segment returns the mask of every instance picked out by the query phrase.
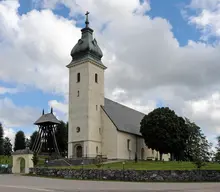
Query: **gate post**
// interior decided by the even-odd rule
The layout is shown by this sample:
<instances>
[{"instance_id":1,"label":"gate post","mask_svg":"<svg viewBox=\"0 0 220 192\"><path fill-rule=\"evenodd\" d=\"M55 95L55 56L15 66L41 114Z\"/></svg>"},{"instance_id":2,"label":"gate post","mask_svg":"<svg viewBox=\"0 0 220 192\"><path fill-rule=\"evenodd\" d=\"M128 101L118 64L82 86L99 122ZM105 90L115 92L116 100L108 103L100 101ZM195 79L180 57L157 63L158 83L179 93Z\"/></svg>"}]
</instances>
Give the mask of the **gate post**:
<instances>
[{"instance_id":1,"label":"gate post","mask_svg":"<svg viewBox=\"0 0 220 192\"><path fill-rule=\"evenodd\" d=\"M12 173L21 173L20 170L20 162L22 158L25 160L25 169L24 173L27 174L29 173L29 168L33 168L33 166L34 168L32 159L33 157L33 152L28 148L23 150L18 150L12 153Z\"/></svg>"}]
</instances>

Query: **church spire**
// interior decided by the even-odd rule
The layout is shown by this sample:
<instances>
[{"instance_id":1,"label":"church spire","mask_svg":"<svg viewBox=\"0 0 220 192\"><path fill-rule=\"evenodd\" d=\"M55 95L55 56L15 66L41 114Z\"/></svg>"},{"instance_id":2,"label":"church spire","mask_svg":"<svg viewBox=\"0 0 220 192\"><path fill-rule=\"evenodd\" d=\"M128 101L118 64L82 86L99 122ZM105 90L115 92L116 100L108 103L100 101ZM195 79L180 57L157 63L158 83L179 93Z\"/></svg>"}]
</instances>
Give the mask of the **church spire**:
<instances>
[{"instance_id":1,"label":"church spire","mask_svg":"<svg viewBox=\"0 0 220 192\"><path fill-rule=\"evenodd\" d=\"M85 14L86 18L85 19L85 27L82 29L81 30L82 34L81 39L79 39L77 44L73 47L72 52L71 50L72 62L73 62L85 59L92 59L92 60L97 62L102 65L101 59L103 56L103 54L100 48L97 43L96 39L93 38L93 29L90 28L89 25L90 24L88 15L91 14L87 11Z\"/></svg>"},{"instance_id":2,"label":"church spire","mask_svg":"<svg viewBox=\"0 0 220 192\"><path fill-rule=\"evenodd\" d=\"M89 28L89 17L88 19L89 12L87 11L85 15L86 15L86 21L85 19L86 28Z\"/></svg>"}]
</instances>

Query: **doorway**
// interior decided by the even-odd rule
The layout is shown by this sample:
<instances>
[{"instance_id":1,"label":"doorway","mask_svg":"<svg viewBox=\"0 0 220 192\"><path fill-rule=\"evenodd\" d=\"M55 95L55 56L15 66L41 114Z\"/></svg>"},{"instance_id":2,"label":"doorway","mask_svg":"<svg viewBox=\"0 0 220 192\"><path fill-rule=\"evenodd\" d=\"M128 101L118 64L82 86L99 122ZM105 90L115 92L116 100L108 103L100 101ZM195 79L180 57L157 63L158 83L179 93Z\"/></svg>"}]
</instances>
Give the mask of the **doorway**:
<instances>
[{"instance_id":1,"label":"doorway","mask_svg":"<svg viewBox=\"0 0 220 192\"><path fill-rule=\"evenodd\" d=\"M22 157L21 157L18 159L20 168L20 173L25 173L25 159Z\"/></svg>"},{"instance_id":2,"label":"doorway","mask_svg":"<svg viewBox=\"0 0 220 192\"><path fill-rule=\"evenodd\" d=\"M82 158L83 154L82 146L81 145L77 145L76 148L76 157L78 158Z\"/></svg>"}]
</instances>

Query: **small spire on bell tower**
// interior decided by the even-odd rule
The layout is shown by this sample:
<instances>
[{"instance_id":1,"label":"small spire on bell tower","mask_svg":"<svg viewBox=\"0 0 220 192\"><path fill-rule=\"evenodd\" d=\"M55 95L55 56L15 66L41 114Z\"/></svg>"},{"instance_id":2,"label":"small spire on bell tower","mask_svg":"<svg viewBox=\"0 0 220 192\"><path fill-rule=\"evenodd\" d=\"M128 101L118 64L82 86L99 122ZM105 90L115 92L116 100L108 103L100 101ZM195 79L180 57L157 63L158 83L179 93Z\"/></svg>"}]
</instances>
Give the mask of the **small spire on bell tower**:
<instances>
[{"instance_id":1,"label":"small spire on bell tower","mask_svg":"<svg viewBox=\"0 0 220 192\"><path fill-rule=\"evenodd\" d=\"M44 115L44 110L43 108L42 115Z\"/></svg>"},{"instance_id":2,"label":"small spire on bell tower","mask_svg":"<svg viewBox=\"0 0 220 192\"><path fill-rule=\"evenodd\" d=\"M51 106L51 114L53 114L53 108Z\"/></svg>"},{"instance_id":3,"label":"small spire on bell tower","mask_svg":"<svg viewBox=\"0 0 220 192\"><path fill-rule=\"evenodd\" d=\"M86 24L86 28L89 28L89 19L88 18L89 12L87 11L85 15L86 15L86 19L85 24Z\"/></svg>"}]
</instances>

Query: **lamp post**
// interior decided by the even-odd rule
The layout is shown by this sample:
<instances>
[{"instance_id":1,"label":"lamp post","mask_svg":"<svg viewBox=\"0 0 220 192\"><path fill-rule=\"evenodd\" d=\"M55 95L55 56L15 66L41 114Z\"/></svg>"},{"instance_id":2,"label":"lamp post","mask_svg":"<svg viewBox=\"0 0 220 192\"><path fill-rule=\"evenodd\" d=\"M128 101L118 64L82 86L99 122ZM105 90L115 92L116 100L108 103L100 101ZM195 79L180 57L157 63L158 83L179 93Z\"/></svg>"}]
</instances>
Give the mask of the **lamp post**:
<instances>
[{"instance_id":1,"label":"lamp post","mask_svg":"<svg viewBox=\"0 0 220 192\"><path fill-rule=\"evenodd\" d=\"M83 180L83 175L84 171L83 170L84 166L83 168L84 164L83 160L81 164L82 166L82 178Z\"/></svg>"},{"instance_id":2,"label":"lamp post","mask_svg":"<svg viewBox=\"0 0 220 192\"><path fill-rule=\"evenodd\" d=\"M45 163L47 172L48 175L48 168L49 170L48 165L48 161L49 163L48 159L45 159Z\"/></svg>"}]
</instances>

